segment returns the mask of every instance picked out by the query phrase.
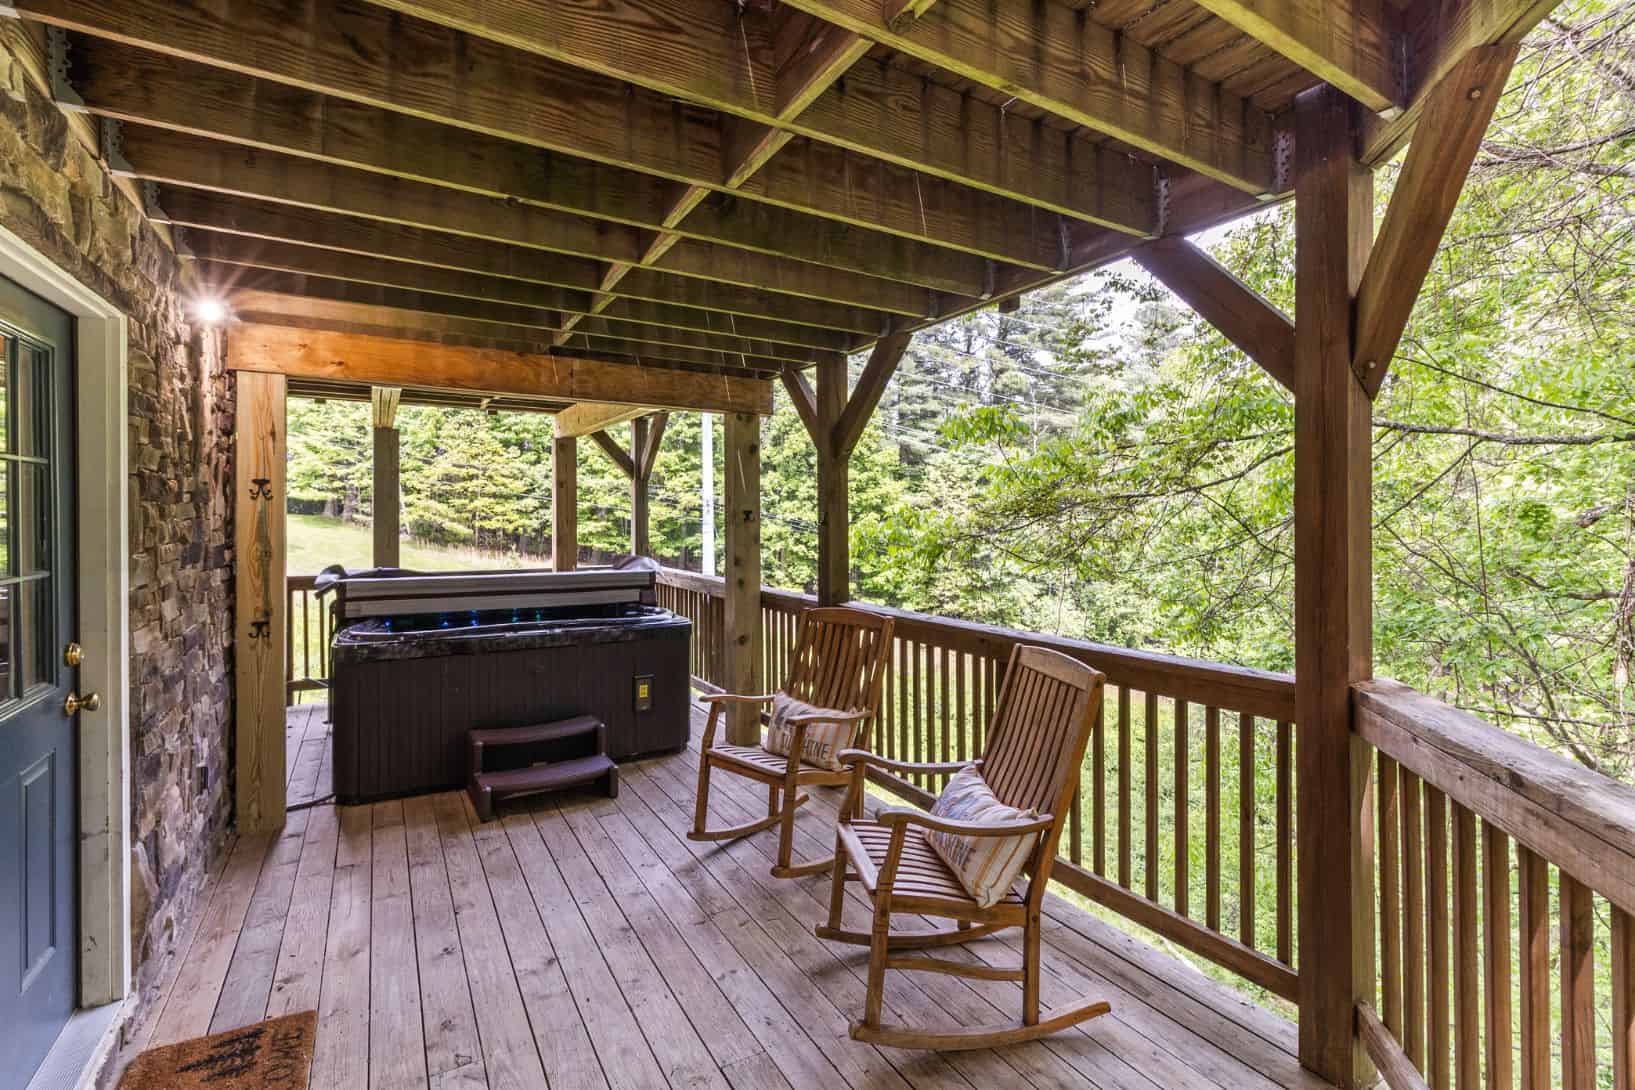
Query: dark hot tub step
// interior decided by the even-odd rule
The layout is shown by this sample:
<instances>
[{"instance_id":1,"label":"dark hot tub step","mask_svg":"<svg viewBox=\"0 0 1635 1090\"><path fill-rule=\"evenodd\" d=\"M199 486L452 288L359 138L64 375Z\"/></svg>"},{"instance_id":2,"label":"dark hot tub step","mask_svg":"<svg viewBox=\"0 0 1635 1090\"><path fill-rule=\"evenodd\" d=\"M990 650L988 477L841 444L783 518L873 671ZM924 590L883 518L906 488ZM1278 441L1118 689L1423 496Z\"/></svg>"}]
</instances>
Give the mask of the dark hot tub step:
<instances>
[{"instance_id":1,"label":"dark hot tub step","mask_svg":"<svg viewBox=\"0 0 1635 1090\"><path fill-rule=\"evenodd\" d=\"M563 789L604 779L607 797L618 797L618 773L614 762L603 753L564 761L509 770L474 773L468 789L479 819L486 822L493 818L495 803L509 797L536 792Z\"/></svg>"},{"instance_id":2,"label":"dark hot tub step","mask_svg":"<svg viewBox=\"0 0 1635 1090\"><path fill-rule=\"evenodd\" d=\"M468 735L472 752L472 769L479 772L483 767L481 756L485 750L518 745L542 744L567 740L594 734L604 729L602 722L592 715L582 715L533 726L478 729L471 730ZM594 751L603 752L605 748L599 739Z\"/></svg>"}]
</instances>

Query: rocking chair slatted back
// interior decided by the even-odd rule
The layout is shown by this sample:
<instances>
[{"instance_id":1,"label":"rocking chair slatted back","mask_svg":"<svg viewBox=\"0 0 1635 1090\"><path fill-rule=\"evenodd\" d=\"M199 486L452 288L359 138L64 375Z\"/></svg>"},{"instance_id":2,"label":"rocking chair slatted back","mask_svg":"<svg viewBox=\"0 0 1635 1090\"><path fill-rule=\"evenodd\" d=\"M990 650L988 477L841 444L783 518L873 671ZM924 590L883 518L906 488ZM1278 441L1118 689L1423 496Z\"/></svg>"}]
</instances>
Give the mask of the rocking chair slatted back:
<instances>
[{"instance_id":1,"label":"rocking chair slatted back","mask_svg":"<svg viewBox=\"0 0 1635 1090\"><path fill-rule=\"evenodd\" d=\"M781 689L785 694L819 707L848 711L876 708L892 636L892 619L870 612L844 607L819 607L806 610L801 617L790 675ZM855 745L865 748L872 721L862 723Z\"/></svg>"},{"instance_id":2,"label":"rocking chair slatted back","mask_svg":"<svg viewBox=\"0 0 1635 1090\"><path fill-rule=\"evenodd\" d=\"M983 777L1000 802L1022 809L1054 814L1059 826L1069 801L1096 717L1100 715L1105 675L1058 652L1018 644L1013 653L991 729L982 767Z\"/></svg>"}]
</instances>

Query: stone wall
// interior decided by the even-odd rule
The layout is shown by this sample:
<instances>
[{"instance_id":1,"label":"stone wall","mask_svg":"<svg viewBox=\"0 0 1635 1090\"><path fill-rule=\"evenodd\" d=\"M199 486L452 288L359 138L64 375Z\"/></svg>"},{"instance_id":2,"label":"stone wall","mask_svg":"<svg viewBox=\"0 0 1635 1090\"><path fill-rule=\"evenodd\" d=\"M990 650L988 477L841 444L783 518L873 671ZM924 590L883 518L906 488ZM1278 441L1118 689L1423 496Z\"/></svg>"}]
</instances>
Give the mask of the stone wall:
<instances>
[{"instance_id":1,"label":"stone wall","mask_svg":"<svg viewBox=\"0 0 1635 1090\"><path fill-rule=\"evenodd\" d=\"M0 18L0 222L127 314L129 321L129 442L132 827L132 909L137 983L151 988L179 931L202 908L198 897L226 842L230 812L232 533L230 511L232 399L219 332L189 326L180 261L35 83L40 67L19 22Z\"/></svg>"}]
</instances>

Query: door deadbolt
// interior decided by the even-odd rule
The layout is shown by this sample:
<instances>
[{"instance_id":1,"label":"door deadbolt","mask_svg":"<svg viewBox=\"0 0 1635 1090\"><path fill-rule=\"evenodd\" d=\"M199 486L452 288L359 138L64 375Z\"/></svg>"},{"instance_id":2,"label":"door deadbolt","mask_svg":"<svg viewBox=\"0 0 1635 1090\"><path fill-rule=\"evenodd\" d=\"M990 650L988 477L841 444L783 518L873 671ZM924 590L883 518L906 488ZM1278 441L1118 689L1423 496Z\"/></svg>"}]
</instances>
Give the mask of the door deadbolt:
<instances>
[{"instance_id":1,"label":"door deadbolt","mask_svg":"<svg viewBox=\"0 0 1635 1090\"><path fill-rule=\"evenodd\" d=\"M84 656L82 646L75 642L69 642L63 650L63 660L66 665L72 667L79 667L83 662Z\"/></svg>"}]
</instances>

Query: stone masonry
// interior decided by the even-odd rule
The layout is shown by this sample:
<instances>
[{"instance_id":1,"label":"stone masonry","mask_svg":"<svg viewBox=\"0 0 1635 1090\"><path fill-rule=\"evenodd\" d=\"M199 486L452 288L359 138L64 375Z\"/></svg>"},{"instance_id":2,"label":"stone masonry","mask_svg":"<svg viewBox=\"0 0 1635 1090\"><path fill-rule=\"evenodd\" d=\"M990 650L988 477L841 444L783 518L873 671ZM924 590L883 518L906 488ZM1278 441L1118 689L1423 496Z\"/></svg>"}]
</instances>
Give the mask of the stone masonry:
<instances>
[{"instance_id":1,"label":"stone masonry","mask_svg":"<svg viewBox=\"0 0 1635 1090\"><path fill-rule=\"evenodd\" d=\"M20 23L0 18L0 223L129 315L130 585L132 815L132 882L136 980L144 993L151 989L181 929L203 908L199 895L227 843L230 813L232 585L231 469L232 387L223 369L221 333L188 325L181 262L35 83Z\"/></svg>"}]
</instances>

